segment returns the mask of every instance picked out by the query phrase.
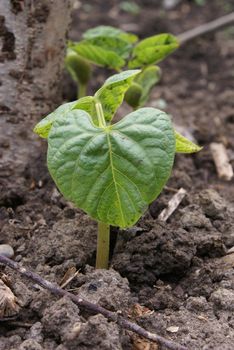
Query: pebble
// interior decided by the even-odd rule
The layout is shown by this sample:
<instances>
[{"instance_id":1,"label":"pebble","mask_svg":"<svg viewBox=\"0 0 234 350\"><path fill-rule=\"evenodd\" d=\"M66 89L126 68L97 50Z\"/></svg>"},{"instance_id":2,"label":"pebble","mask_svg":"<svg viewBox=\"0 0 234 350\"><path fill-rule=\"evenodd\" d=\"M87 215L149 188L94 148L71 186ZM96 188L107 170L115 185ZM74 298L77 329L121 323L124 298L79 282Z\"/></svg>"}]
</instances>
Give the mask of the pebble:
<instances>
[{"instance_id":1,"label":"pebble","mask_svg":"<svg viewBox=\"0 0 234 350\"><path fill-rule=\"evenodd\" d=\"M0 244L0 255L3 255L4 257L11 258L14 256L14 251L12 247L8 244Z\"/></svg>"},{"instance_id":2,"label":"pebble","mask_svg":"<svg viewBox=\"0 0 234 350\"><path fill-rule=\"evenodd\" d=\"M181 1L182 0L163 0L163 7L167 10L171 10L175 8Z\"/></svg>"},{"instance_id":3,"label":"pebble","mask_svg":"<svg viewBox=\"0 0 234 350\"><path fill-rule=\"evenodd\" d=\"M21 256L20 254L16 256L14 260L17 262L20 262L22 259L22 254Z\"/></svg>"},{"instance_id":4,"label":"pebble","mask_svg":"<svg viewBox=\"0 0 234 350\"><path fill-rule=\"evenodd\" d=\"M178 332L179 328L178 326L171 326L166 329L166 330L171 333L175 333Z\"/></svg>"}]
</instances>

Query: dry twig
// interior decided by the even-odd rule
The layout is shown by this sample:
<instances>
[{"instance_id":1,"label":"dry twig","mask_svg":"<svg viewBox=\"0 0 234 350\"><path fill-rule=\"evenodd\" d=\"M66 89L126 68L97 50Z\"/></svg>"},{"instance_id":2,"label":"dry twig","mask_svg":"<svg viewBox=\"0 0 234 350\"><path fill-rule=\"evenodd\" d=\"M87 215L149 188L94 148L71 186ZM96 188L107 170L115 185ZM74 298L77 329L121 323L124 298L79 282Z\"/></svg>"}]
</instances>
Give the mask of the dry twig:
<instances>
[{"instance_id":1,"label":"dry twig","mask_svg":"<svg viewBox=\"0 0 234 350\"><path fill-rule=\"evenodd\" d=\"M213 157L216 168L219 178L229 181L233 178L233 170L231 165L229 162L229 160L225 146L221 143L211 143L210 145L210 149Z\"/></svg>"},{"instance_id":2,"label":"dry twig","mask_svg":"<svg viewBox=\"0 0 234 350\"><path fill-rule=\"evenodd\" d=\"M161 213L159 214L158 219L162 221L166 221L176 209L179 205L187 193L185 189L181 188L178 191L171 199L168 203L168 204L167 208L163 209Z\"/></svg>"},{"instance_id":3,"label":"dry twig","mask_svg":"<svg viewBox=\"0 0 234 350\"><path fill-rule=\"evenodd\" d=\"M219 18L215 20L204 24L192 29L180 34L177 36L181 44L183 44L195 38L203 35L208 33L216 31L226 26L230 25L234 23L234 12L231 13L226 15Z\"/></svg>"},{"instance_id":4,"label":"dry twig","mask_svg":"<svg viewBox=\"0 0 234 350\"><path fill-rule=\"evenodd\" d=\"M64 288L79 274L79 270L77 271L75 267L72 267L68 269L62 279L60 283L60 287L63 288Z\"/></svg>"},{"instance_id":5,"label":"dry twig","mask_svg":"<svg viewBox=\"0 0 234 350\"><path fill-rule=\"evenodd\" d=\"M186 347L174 342L169 340L154 333L149 332L143 328L136 324L122 317L119 313L110 311L104 308L97 304L92 303L81 298L67 291L62 289L56 285L44 279L38 275L22 267L17 263L3 256L0 256L0 263L5 265L20 273L24 277L26 277L44 288L48 290L55 295L61 297L65 296L69 298L77 305L96 314L100 313L108 319L117 323L123 328L127 329L145 338L160 344L171 350L187 350Z\"/></svg>"}]
</instances>

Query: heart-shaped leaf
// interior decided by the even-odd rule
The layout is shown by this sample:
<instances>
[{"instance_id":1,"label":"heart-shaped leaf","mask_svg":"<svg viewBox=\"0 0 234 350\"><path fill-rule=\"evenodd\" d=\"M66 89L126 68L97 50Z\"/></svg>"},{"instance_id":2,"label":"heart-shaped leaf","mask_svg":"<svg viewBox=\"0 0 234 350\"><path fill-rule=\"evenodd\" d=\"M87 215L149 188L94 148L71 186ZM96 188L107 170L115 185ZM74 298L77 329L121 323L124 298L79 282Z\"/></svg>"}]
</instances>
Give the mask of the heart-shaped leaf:
<instances>
[{"instance_id":1,"label":"heart-shaped leaf","mask_svg":"<svg viewBox=\"0 0 234 350\"><path fill-rule=\"evenodd\" d=\"M134 68L151 65L151 64L155 64L162 60L174 51L179 45L179 43L175 36L168 34L160 34L148 38L143 40L133 48L132 58L129 62L129 68Z\"/></svg>"},{"instance_id":2,"label":"heart-shaped leaf","mask_svg":"<svg viewBox=\"0 0 234 350\"><path fill-rule=\"evenodd\" d=\"M150 203L158 196L170 175L175 153L175 142L174 131L169 118L164 112L151 108L142 108L130 114L116 124L101 128L97 127L93 124L90 116L85 111L77 110L69 111L69 116L60 118L55 121L49 135L48 142L48 168L56 184L65 197L70 200L78 207L82 209L95 219L115 226L126 227L133 225L140 217Z\"/></svg>"},{"instance_id":3,"label":"heart-shaped leaf","mask_svg":"<svg viewBox=\"0 0 234 350\"><path fill-rule=\"evenodd\" d=\"M175 130L176 148L176 153L194 153L199 151L203 148L195 144L182 135L176 131Z\"/></svg>"},{"instance_id":4,"label":"heart-shaped leaf","mask_svg":"<svg viewBox=\"0 0 234 350\"><path fill-rule=\"evenodd\" d=\"M101 66L102 66L118 70L125 65L125 60L119 55L113 51L111 51L90 43L87 41L82 41L78 43L70 43L69 47L76 52L82 57L91 63Z\"/></svg>"},{"instance_id":5,"label":"heart-shaped leaf","mask_svg":"<svg viewBox=\"0 0 234 350\"><path fill-rule=\"evenodd\" d=\"M140 70L127 70L129 71L124 71L118 74L116 74L106 80L103 86L96 92L95 97L101 102L105 118L107 122L110 122L119 106L122 104L125 92L127 91L136 75L140 73Z\"/></svg>"},{"instance_id":6,"label":"heart-shaped leaf","mask_svg":"<svg viewBox=\"0 0 234 350\"><path fill-rule=\"evenodd\" d=\"M85 111L90 114L93 118L93 122L97 124L96 111L95 113L94 98L91 96L87 96L85 97L73 102L66 103L60 106L54 111L44 118L35 126L33 131L41 137L44 138L48 138L48 135L53 124L56 119L66 116L71 110L76 109L80 109Z\"/></svg>"}]
</instances>

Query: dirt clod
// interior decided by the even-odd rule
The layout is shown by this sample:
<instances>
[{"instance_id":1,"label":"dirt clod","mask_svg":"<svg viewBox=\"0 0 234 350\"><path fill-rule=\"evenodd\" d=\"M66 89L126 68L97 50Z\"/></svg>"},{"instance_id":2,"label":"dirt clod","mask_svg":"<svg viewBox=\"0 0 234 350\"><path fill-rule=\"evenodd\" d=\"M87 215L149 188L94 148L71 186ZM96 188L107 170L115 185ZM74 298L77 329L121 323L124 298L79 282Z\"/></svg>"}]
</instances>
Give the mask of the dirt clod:
<instances>
[{"instance_id":1,"label":"dirt clod","mask_svg":"<svg viewBox=\"0 0 234 350\"><path fill-rule=\"evenodd\" d=\"M211 189L207 189L199 193L199 201L202 208L206 216L207 216L213 219L223 219L225 215L225 213L227 209L227 204L225 201L215 190Z\"/></svg>"},{"instance_id":2,"label":"dirt clod","mask_svg":"<svg viewBox=\"0 0 234 350\"><path fill-rule=\"evenodd\" d=\"M93 349L114 350L122 350L121 340L120 339L120 333L118 327L115 323L106 321L106 318L101 315L97 315L95 316L91 316L87 322L81 324L79 331L79 335L65 341L65 346L70 350L78 350L76 349L85 350Z\"/></svg>"},{"instance_id":3,"label":"dirt clod","mask_svg":"<svg viewBox=\"0 0 234 350\"><path fill-rule=\"evenodd\" d=\"M93 270L85 275L86 282L80 287L78 292L80 297L82 297L90 301L90 302L97 303L108 309L115 311L120 310L126 310L129 305L130 295L130 290L128 282L126 278L122 278L119 273L111 269L109 270Z\"/></svg>"},{"instance_id":4,"label":"dirt clod","mask_svg":"<svg viewBox=\"0 0 234 350\"><path fill-rule=\"evenodd\" d=\"M51 306L47 309L44 312L42 320L43 327L46 334L54 336L55 334L57 339L66 339L68 335L75 324L80 320L78 307L74 304L71 300L64 297L56 302Z\"/></svg>"},{"instance_id":5,"label":"dirt clod","mask_svg":"<svg viewBox=\"0 0 234 350\"><path fill-rule=\"evenodd\" d=\"M118 244L113 261L113 265L115 269L128 278L131 283L138 284L145 284L152 285L156 282L157 278L163 275L173 274L176 277L183 275L184 271L189 267L193 256L195 253L195 247L190 238L190 233L182 229L176 229L169 226L153 222L153 228L148 232L144 232L140 235L133 238L126 242L127 232L125 232L121 238L121 242Z\"/></svg>"},{"instance_id":6,"label":"dirt clod","mask_svg":"<svg viewBox=\"0 0 234 350\"><path fill-rule=\"evenodd\" d=\"M212 301L214 303L215 307L226 310L234 311L234 291L229 289L221 288L219 288L211 294L210 301Z\"/></svg>"},{"instance_id":7,"label":"dirt clod","mask_svg":"<svg viewBox=\"0 0 234 350\"><path fill-rule=\"evenodd\" d=\"M20 345L19 350L43 350L42 346L36 341L33 339L30 339L26 340Z\"/></svg>"}]
</instances>

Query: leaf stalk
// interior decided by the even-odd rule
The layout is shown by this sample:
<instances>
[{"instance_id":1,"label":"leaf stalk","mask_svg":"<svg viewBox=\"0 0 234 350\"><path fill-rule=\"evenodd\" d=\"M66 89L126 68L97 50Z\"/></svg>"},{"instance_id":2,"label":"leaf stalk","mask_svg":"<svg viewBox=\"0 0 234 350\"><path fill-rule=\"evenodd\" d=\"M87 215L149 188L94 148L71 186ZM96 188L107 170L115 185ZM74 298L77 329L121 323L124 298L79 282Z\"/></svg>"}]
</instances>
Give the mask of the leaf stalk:
<instances>
[{"instance_id":1,"label":"leaf stalk","mask_svg":"<svg viewBox=\"0 0 234 350\"><path fill-rule=\"evenodd\" d=\"M97 114L99 125L99 127L105 128L106 127L106 123L102 107L101 103L98 101L96 101L95 106Z\"/></svg>"},{"instance_id":2,"label":"leaf stalk","mask_svg":"<svg viewBox=\"0 0 234 350\"><path fill-rule=\"evenodd\" d=\"M79 82L78 87L78 95L77 93L78 97L77 95L78 99L79 99L86 96L87 94L87 84L86 84Z\"/></svg>"}]
</instances>

